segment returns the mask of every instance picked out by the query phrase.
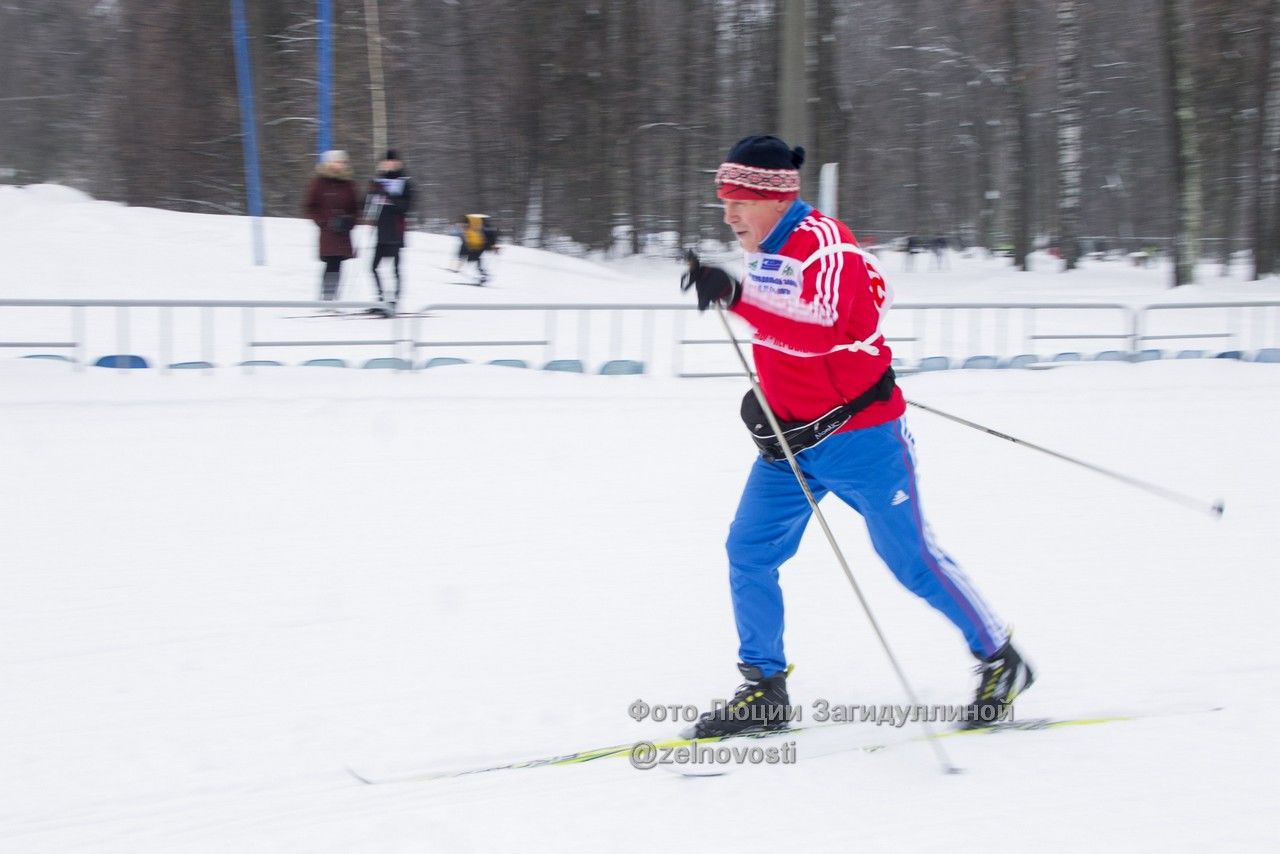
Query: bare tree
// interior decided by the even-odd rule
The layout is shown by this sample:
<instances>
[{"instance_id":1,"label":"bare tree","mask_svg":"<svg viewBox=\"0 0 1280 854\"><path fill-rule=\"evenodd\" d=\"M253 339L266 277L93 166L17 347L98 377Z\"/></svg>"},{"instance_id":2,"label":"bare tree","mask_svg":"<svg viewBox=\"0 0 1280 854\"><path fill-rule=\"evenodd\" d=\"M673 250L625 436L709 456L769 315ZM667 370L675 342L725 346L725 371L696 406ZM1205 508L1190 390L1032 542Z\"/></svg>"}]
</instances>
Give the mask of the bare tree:
<instances>
[{"instance_id":1,"label":"bare tree","mask_svg":"<svg viewBox=\"0 0 1280 854\"><path fill-rule=\"evenodd\" d=\"M1261 0L1258 4L1257 57L1255 64L1253 133L1252 144L1251 244L1253 263L1251 277L1255 280L1275 271L1276 256L1275 247L1267 222L1267 203L1269 194L1275 194L1275 175L1267 169L1274 169L1274 159L1268 154L1275 146L1275 135L1272 128L1277 118L1270 108L1270 102L1277 89L1277 78L1280 74L1280 63L1276 62L1274 43L1276 32L1276 16L1280 6L1277 0Z\"/></svg>"},{"instance_id":2,"label":"bare tree","mask_svg":"<svg viewBox=\"0 0 1280 854\"><path fill-rule=\"evenodd\" d=\"M1081 92L1079 73L1080 54L1078 13L1076 0L1057 0L1058 103L1057 107L1059 204L1058 211L1059 226L1058 237L1065 272L1075 269L1079 256L1081 185L1083 153L1083 131L1080 106Z\"/></svg>"},{"instance_id":3,"label":"bare tree","mask_svg":"<svg viewBox=\"0 0 1280 854\"><path fill-rule=\"evenodd\" d=\"M1175 196L1174 253L1174 287L1194 282L1200 224L1201 190L1199 184L1199 157L1196 138L1193 81L1188 51L1190 19L1188 10L1183 0L1160 0L1159 8L1161 29L1165 56L1165 83L1172 155L1172 170Z\"/></svg>"},{"instance_id":4,"label":"bare tree","mask_svg":"<svg viewBox=\"0 0 1280 854\"><path fill-rule=\"evenodd\" d=\"M1023 30L1024 7L1020 0L1005 0L1003 6L1009 69L1009 104L1015 128L1009 143L1009 182L1013 188L1013 200L1007 207L1013 241L1013 263L1024 271L1029 270L1029 262L1032 207L1032 171L1029 163L1032 149L1030 107L1028 100L1027 80L1028 70L1023 58L1025 36Z\"/></svg>"},{"instance_id":5,"label":"bare tree","mask_svg":"<svg viewBox=\"0 0 1280 854\"><path fill-rule=\"evenodd\" d=\"M816 174L816 168L827 162L840 162L842 142L847 134L848 115L839 84L839 65L837 28L839 21L836 0L817 0L815 19L815 74L814 149L811 159L815 167L810 174Z\"/></svg>"},{"instance_id":6,"label":"bare tree","mask_svg":"<svg viewBox=\"0 0 1280 854\"><path fill-rule=\"evenodd\" d=\"M368 66L369 70L373 149L375 158L381 158L387 146L387 110L382 58L382 41L378 10L378 0L364 0L364 9Z\"/></svg>"},{"instance_id":7,"label":"bare tree","mask_svg":"<svg viewBox=\"0 0 1280 854\"><path fill-rule=\"evenodd\" d=\"M1016 264L1024 266L1035 235L1056 235L1069 269L1077 243L1146 248L1177 236L1181 276L1202 239L1228 254L1245 239L1254 250L1254 276L1275 270L1280 242L1280 107L1277 0L1000 0L796 0L808 9L812 120L809 163L841 162L841 211L869 238L945 231L986 246L1013 244ZM359 171L369 170L384 144L400 150L419 186L419 226L438 230L473 208L494 214L506 234L541 245L612 248L615 225L628 226L627 251L644 251L647 235L671 235L682 243L724 234L710 196L708 174L731 143L747 133L778 132L782 0L571 0L553 5L519 0L367 0L335 7L333 143L354 153ZM245 209L239 118L226 2L18 0L0 5L0 182L56 181L134 204L237 214ZM314 0L280 0L249 6L268 215L293 215L315 157L317 51Z\"/></svg>"}]
</instances>

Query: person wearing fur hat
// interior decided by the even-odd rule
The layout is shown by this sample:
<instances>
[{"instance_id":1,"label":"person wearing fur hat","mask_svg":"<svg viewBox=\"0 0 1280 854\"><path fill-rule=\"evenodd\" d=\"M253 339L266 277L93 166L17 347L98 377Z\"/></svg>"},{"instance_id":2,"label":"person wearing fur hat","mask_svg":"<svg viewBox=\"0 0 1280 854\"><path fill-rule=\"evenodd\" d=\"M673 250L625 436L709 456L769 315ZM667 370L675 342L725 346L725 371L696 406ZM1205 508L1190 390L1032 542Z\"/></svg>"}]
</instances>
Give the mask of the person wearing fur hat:
<instances>
[{"instance_id":1,"label":"person wearing fur hat","mask_svg":"<svg viewBox=\"0 0 1280 854\"><path fill-rule=\"evenodd\" d=\"M917 483L915 448L904 418L905 402L890 367L892 354L880 327L893 295L874 255L861 249L847 225L814 209L799 197L804 152L772 136L749 136L734 145L715 177L727 224L744 252L745 277L739 280L720 267L700 265L693 255L681 287L696 290L699 311L717 303L754 326L753 354L760 386L816 501L830 492L862 514L874 548L899 581L953 623L978 662L979 689L962 716L966 726L980 726L1006 713L1014 698L1034 680L1033 672L1010 643L1010 634L959 566L934 540L924 517ZM778 568L797 551L812 509L753 391L747 391L741 414L760 451L749 473L726 543L743 682L732 702L702 715L687 734L699 738L785 727L790 719L786 682L790 669L783 649L783 600Z\"/></svg>"},{"instance_id":2,"label":"person wearing fur hat","mask_svg":"<svg viewBox=\"0 0 1280 854\"><path fill-rule=\"evenodd\" d=\"M411 210L413 201L412 185L395 150L388 150L377 166L377 175L369 184L365 205L366 219L376 229L376 242L371 268L379 301L386 301L392 314L402 290L400 251L405 244L407 214ZM381 261L388 258L392 260L395 285L386 295L377 271Z\"/></svg>"},{"instance_id":3,"label":"person wearing fur hat","mask_svg":"<svg viewBox=\"0 0 1280 854\"><path fill-rule=\"evenodd\" d=\"M342 261L356 256L350 234L360 213L360 199L353 179L351 166L346 151L331 150L323 153L308 187L304 203L304 213L319 227L319 255L325 266L322 277L321 300L336 300L340 283L340 269Z\"/></svg>"}]
</instances>

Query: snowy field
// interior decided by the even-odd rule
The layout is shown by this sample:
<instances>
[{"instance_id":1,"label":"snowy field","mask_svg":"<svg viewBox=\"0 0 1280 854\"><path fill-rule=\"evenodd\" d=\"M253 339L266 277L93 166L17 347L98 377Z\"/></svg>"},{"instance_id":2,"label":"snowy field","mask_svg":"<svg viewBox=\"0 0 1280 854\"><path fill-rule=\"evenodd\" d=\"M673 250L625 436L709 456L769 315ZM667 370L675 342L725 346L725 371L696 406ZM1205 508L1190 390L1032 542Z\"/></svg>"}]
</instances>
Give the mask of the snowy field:
<instances>
[{"instance_id":1,"label":"snowy field","mask_svg":"<svg viewBox=\"0 0 1280 854\"><path fill-rule=\"evenodd\" d=\"M344 769L380 774L476 767L670 735L672 724L632 721L631 703L708 705L738 681L722 542L754 450L736 418L743 380L581 376L470 365L407 373L286 367L252 374L86 371L0 352L0 579L0 850L7 852L378 852L836 850L1259 851L1279 848L1280 650L1271 621L1280 593L1274 547L1280 508L1280 365L1217 360L1071 365L1045 371L953 371L904 377L907 397L1104 466L1227 506L1221 521L923 412L912 412L927 513L937 536L1012 625L1040 680L1018 703L1017 717L1138 716L1096 726L945 740L962 776L943 775L918 729L858 724L796 739L796 764L740 767L712 779L634 768L624 759L365 787ZM0 229L11 237L0 270L2 297L311 299L319 276L308 222L268 221L269 266L253 268L246 220L126 208L87 200L61 188L0 189ZM793 703L904 704L906 700L819 531L815 525L784 572ZM497 260L494 290L446 286L449 238L415 234L406 265L412 301L677 301L673 265L645 259L599 264L510 247ZM1203 285L1170 295L1164 271L1097 263L1067 277L955 257L950 273L885 267L901 299L1272 299L1280 289L1205 272ZM972 692L971 659L949 625L899 587L873 554L858 516L831 500L823 509L924 703L963 703ZM25 315L0 311L0 340L21 340ZM369 283L351 267L352 289Z\"/></svg>"}]
</instances>

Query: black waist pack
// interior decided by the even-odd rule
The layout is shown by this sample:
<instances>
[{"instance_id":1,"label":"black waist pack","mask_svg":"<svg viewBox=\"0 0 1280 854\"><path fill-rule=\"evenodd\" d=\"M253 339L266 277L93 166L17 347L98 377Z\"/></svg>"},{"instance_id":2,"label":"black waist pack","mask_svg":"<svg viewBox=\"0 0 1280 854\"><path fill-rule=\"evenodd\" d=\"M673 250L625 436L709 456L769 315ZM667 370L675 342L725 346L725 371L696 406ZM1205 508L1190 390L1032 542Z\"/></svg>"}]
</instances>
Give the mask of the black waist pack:
<instances>
[{"instance_id":1,"label":"black waist pack","mask_svg":"<svg viewBox=\"0 0 1280 854\"><path fill-rule=\"evenodd\" d=\"M843 426L854 416L874 402L889 400L895 385L895 377L892 368L888 368L875 384L856 398L837 407L809 422L779 421L783 434L794 455L819 443ZM785 458L781 443L773 432L753 390L749 390L743 398L740 414L763 458L770 463Z\"/></svg>"}]
</instances>

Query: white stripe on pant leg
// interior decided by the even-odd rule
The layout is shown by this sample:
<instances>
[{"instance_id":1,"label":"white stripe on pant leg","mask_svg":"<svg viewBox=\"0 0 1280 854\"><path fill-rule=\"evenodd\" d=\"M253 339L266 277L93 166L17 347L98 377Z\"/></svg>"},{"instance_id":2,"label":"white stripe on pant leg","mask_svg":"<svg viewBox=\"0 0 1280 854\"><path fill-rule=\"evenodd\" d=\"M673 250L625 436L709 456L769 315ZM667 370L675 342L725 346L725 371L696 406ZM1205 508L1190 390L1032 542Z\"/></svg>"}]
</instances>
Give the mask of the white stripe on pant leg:
<instances>
[{"instance_id":1,"label":"white stripe on pant leg","mask_svg":"<svg viewBox=\"0 0 1280 854\"><path fill-rule=\"evenodd\" d=\"M924 530L926 547L933 556L941 569L976 613L996 647L999 648L1007 638L1004 626L976 590L966 573L936 544L930 526L921 518ZM917 506L916 513L921 510Z\"/></svg>"},{"instance_id":2,"label":"white stripe on pant leg","mask_svg":"<svg viewBox=\"0 0 1280 854\"><path fill-rule=\"evenodd\" d=\"M918 468L915 455L914 440L903 417L899 417L900 433L907 448L912 470L911 475L916 484L917 505L914 510L920 520L926 547L940 569L971 607L981 622L984 629L998 648L1007 638L1004 626L976 590L967 575L936 543L931 528L924 517L923 509L918 502L919 491Z\"/></svg>"}]
</instances>

